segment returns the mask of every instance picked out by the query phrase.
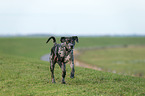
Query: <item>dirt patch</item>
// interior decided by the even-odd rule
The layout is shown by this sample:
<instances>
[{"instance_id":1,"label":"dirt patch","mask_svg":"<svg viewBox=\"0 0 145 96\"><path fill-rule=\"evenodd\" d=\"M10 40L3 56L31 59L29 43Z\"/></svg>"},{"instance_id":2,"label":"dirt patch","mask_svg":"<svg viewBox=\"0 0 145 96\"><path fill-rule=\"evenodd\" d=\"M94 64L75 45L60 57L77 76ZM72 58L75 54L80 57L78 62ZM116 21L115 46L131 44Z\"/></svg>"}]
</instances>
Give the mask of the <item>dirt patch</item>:
<instances>
[{"instance_id":1,"label":"dirt patch","mask_svg":"<svg viewBox=\"0 0 145 96\"><path fill-rule=\"evenodd\" d=\"M98 67L90 65L91 64L87 64L78 60L77 58L80 54L81 53L77 50L74 50L74 54L75 60L74 58L75 62L74 60L76 66L87 68L94 69L95 70L102 71L102 69Z\"/></svg>"}]
</instances>

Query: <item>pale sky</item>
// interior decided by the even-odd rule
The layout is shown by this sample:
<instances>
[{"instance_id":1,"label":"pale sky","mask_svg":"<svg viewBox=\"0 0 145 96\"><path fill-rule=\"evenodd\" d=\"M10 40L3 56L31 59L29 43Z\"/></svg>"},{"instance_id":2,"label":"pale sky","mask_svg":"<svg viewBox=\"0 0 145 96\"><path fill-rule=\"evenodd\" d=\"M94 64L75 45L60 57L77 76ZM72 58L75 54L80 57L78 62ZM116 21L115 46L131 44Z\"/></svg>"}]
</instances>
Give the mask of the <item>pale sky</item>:
<instances>
[{"instance_id":1,"label":"pale sky","mask_svg":"<svg viewBox=\"0 0 145 96\"><path fill-rule=\"evenodd\" d=\"M132 34L145 35L145 0L0 0L0 35L4 35L29 34L46 33L44 34L71 35L125 35Z\"/></svg>"}]
</instances>

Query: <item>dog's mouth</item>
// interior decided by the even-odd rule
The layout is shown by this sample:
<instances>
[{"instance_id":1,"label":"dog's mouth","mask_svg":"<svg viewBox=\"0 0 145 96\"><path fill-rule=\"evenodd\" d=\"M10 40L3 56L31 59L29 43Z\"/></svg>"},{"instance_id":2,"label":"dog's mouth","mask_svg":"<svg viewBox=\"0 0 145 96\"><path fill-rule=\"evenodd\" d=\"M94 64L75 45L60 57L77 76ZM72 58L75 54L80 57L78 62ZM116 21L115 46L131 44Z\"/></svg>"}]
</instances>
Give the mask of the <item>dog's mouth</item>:
<instances>
[{"instance_id":1,"label":"dog's mouth","mask_svg":"<svg viewBox=\"0 0 145 96\"><path fill-rule=\"evenodd\" d=\"M73 49L73 45L69 47L71 47L71 49Z\"/></svg>"},{"instance_id":2,"label":"dog's mouth","mask_svg":"<svg viewBox=\"0 0 145 96\"><path fill-rule=\"evenodd\" d=\"M73 50L74 46L73 48L73 45L67 47L67 51L69 51Z\"/></svg>"},{"instance_id":3,"label":"dog's mouth","mask_svg":"<svg viewBox=\"0 0 145 96\"><path fill-rule=\"evenodd\" d=\"M72 50L73 48L73 44L69 43L71 44L68 44L69 49Z\"/></svg>"},{"instance_id":4,"label":"dog's mouth","mask_svg":"<svg viewBox=\"0 0 145 96\"><path fill-rule=\"evenodd\" d=\"M72 49L70 48L66 48L66 51L70 52Z\"/></svg>"}]
</instances>

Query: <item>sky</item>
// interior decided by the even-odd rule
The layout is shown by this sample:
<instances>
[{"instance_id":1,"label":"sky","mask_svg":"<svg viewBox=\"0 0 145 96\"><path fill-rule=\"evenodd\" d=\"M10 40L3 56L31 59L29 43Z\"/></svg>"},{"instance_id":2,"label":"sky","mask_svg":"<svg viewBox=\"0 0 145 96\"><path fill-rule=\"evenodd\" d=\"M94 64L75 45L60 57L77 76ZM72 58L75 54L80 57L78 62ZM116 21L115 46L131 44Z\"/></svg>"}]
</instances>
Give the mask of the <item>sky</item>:
<instances>
[{"instance_id":1,"label":"sky","mask_svg":"<svg viewBox=\"0 0 145 96\"><path fill-rule=\"evenodd\" d=\"M45 34L66 35L100 35L145 35L145 0L0 0L0 35L17 35L38 34Z\"/></svg>"}]
</instances>

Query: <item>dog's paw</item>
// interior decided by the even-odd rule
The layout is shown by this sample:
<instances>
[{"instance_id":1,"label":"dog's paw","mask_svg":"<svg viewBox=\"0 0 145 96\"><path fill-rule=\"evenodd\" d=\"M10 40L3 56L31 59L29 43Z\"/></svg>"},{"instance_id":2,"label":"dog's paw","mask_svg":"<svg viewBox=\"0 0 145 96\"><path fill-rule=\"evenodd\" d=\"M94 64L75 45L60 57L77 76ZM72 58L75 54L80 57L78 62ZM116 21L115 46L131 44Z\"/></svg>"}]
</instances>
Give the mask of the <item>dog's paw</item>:
<instances>
[{"instance_id":1,"label":"dog's paw","mask_svg":"<svg viewBox=\"0 0 145 96\"><path fill-rule=\"evenodd\" d=\"M71 73L70 78L74 78L74 73Z\"/></svg>"},{"instance_id":2,"label":"dog's paw","mask_svg":"<svg viewBox=\"0 0 145 96\"><path fill-rule=\"evenodd\" d=\"M62 84L66 84L66 82L62 81Z\"/></svg>"},{"instance_id":3,"label":"dog's paw","mask_svg":"<svg viewBox=\"0 0 145 96\"><path fill-rule=\"evenodd\" d=\"M57 83L54 81L52 81L52 83Z\"/></svg>"},{"instance_id":4,"label":"dog's paw","mask_svg":"<svg viewBox=\"0 0 145 96\"><path fill-rule=\"evenodd\" d=\"M52 83L56 83L54 78L53 80L52 78Z\"/></svg>"},{"instance_id":5,"label":"dog's paw","mask_svg":"<svg viewBox=\"0 0 145 96\"><path fill-rule=\"evenodd\" d=\"M66 84L65 80L64 79L63 77L62 79L62 84Z\"/></svg>"},{"instance_id":6,"label":"dog's paw","mask_svg":"<svg viewBox=\"0 0 145 96\"><path fill-rule=\"evenodd\" d=\"M72 79L76 77L72 76L70 76L71 79L72 77Z\"/></svg>"}]
</instances>

